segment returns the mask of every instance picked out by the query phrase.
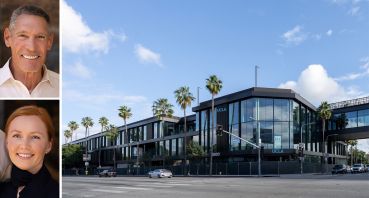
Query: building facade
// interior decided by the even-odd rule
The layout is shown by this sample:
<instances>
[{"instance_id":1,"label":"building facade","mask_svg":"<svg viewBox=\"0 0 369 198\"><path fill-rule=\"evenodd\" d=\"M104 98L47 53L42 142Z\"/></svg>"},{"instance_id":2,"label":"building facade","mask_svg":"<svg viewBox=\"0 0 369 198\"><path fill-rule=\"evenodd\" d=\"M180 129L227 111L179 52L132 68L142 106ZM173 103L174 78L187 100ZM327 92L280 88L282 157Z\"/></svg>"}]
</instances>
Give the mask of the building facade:
<instances>
[{"instance_id":1,"label":"building facade","mask_svg":"<svg viewBox=\"0 0 369 198\"><path fill-rule=\"evenodd\" d=\"M255 88L249 89L223 96L215 99L214 126L222 126L224 130L253 143L257 142L258 131L260 131L261 144L264 148L263 153L263 161L294 161L299 160L298 150L302 145L304 150L303 154L305 162L313 162L320 163L324 155L322 151L328 152L329 163L346 162L347 150L347 145L342 141L326 134L323 142L321 124L316 112L317 108L291 89ZM91 159L90 166L113 166L113 149L116 149L116 161L119 168L126 168L136 163L153 166L182 164L185 157L184 152L184 137L187 143L191 141L198 143L206 153L200 161L206 164L209 160L212 144L214 162L252 162L257 161L257 149L247 143L224 133L217 137L212 121L211 100L200 103L191 109L195 114L186 117L187 121L187 132L183 133L184 118L176 117L164 117L160 119L154 117L127 124L127 133L124 126L119 127L119 136L115 142L109 141L102 132L77 140L71 143L87 146ZM333 126L328 124L327 128Z\"/></svg>"}]
</instances>

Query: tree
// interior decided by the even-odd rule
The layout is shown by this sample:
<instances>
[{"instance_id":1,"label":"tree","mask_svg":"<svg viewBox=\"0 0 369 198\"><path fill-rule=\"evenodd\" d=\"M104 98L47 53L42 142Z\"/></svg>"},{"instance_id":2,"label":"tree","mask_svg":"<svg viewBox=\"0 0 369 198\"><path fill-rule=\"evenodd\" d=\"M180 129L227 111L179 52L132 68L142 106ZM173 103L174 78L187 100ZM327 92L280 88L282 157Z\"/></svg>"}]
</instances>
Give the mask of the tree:
<instances>
[{"instance_id":1,"label":"tree","mask_svg":"<svg viewBox=\"0 0 369 198\"><path fill-rule=\"evenodd\" d=\"M185 164L187 164L187 151L186 147L187 143L187 137L186 114L186 110L187 106L191 106L192 101L195 99L192 94L189 90L189 87L185 86L179 88L174 92L176 100L176 101L181 107L184 113L184 154Z\"/></svg>"},{"instance_id":2,"label":"tree","mask_svg":"<svg viewBox=\"0 0 369 198\"><path fill-rule=\"evenodd\" d=\"M212 129L210 139L210 166L209 175L212 175L212 161L213 155L212 157L213 151L213 139L215 127L214 118L215 114L214 107L214 97L219 93L222 88L222 82L216 75L212 75L207 79L206 80L206 87L211 94L212 96Z\"/></svg>"},{"instance_id":3,"label":"tree","mask_svg":"<svg viewBox=\"0 0 369 198\"><path fill-rule=\"evenodd\" d=\"M119 114L118 112L119 117L121 117L123 119L125 128L125 136L128 137L128 131L126 122L128 118L129 119L132 115L131 110L129 107L122 105L124 106L120 106L118 110ZM129 141L129 155L131 158L131 144Z\"/></svg>"},{"instance_id":4,"label":"tree","mask_svg":"<svg viewBox=\"0 0 369 198\"><path fill-rule=\"evenodd\" d=\"M105 135L109 141L113 142L113 146L115 141L115 146L113 150L114 169L115 171L116 169L116 148L117 146L116 141L118 137L119 133L118 128L111 124L106 128L107 132L106 131Z\"/></svg>"},{"instance_id":5,"label":"tree","mask_svg":"<svg viewBox=\"0 0 369 198\"><path fill-rule=\"evenodd\" d=\"M83 165L81 158L82 160L82 154L83 152L81 146L78 144L69 144L67 145L62 147L62 163L65 168L80 167L84 166Z\"/></svg>"},{"instance_id":6,"label":"tree","mask_svg":"<svg viewBox=\"0 0 369 198\"><path fill-rule=\"evenodd\" d=\"M109 121L106 117L102 116L104 117L100 117L99 119L99 123L101 126L101 134L104 130L104 129L106 130L107 125L108 127ZM99 167L101 167L101 144L100 146L101 140L99 143L99 150L98 159Z\"/></svg>"},{"instance_id":7,"label":"tree","mask_svg":"<svg viewBox=\"0 0 369 198\"><path fill-rule=\"evenodd\" d=\"M72 134L70 130L64 130L65 142L66 143L68 143L68 139L72 137Z\"/></svg>"},{"instance_id":8,"label":"tree","mask_svg":"<svg viewBox=\"0 0 369 198\"><path fill-rule=\"evenodd\" d=\"M73 121L71 121L68 123L68 127L69 127L72 134L73 136L74 131L75 131L79 128L79 124L78 126L77 122ZM77 139L77 132L75 135L75 139ZM72 139L71 140L72 142Z\"/></svg>"},{"instance_id":9,"label":"tree","mask_svg":"<svg viewBox=\"0 0 369 198\"><path fill-rule=\"evenodd\" d=\"M202 159L202 158L205 154L205 153L202 146L201 145L200 146L198 142L190 141L187 148L187 152L190 159L195 160L193 161L197 162ZM199 168L198 164L197 167L197 173L198 175Z\"/></svg>"},{"instance_id":10,"label":"tree","mask_svg":"<svg viewBox=\"0 0 369 198\"><path fill-rule=\"evenodd\" d=\"M194 159L201 159L205 154L205 153L202 146L197 142L191 141L190 141L187 148L187 151L189 158Z\"/></svg>"},{"instance_id":11,"label":"tree","mask_svg":"<svg viewBox=\"0 0 369 198\"><path fill-rule=\"evenodd\" d=\"M318 115L322 122L322 136L323 140L322 144L323 146L323 150L324 156L325 154L325 124L326 120L330 119L332 114L331 109L330 111L330 107L328 103L328 102L325 101L321 103L321 104L318 108L317 113L318 111ZM325 155L324 157L324 162L326 165L327 161L326 157Z\"/></svg>"},{"instance_id":12,"label":"tree","mask_svg":"<svg viewBox=\"0 0 369 198\"><path fill-rule=\"evenodd\" d=\"M354 162L353 161L354 148L358 143L358 141L356 140L349 140L345 142L350 146L350 151L351 155L350 160L351 158L350 162L351 160L351 166L352 166Z\"/></svg>"},{"instance_id":13,"label":"tree","mask_svg":"<svg viewBox=\"0 0 369 198\"><path fill-rule=\"evenodd\" d=\"M159 120L160 119L163 117L172 117L174 112L173 109L173 105L169 103L168 99L164 98L159 98L158 100L154 101L153 106L153 112L154 116L157 116Z\"/></svg>"},{"instance_id":14,"label":"tree","mask_svg":"<svg viewBox=\"0 0 369 198\"><path fill-rule=\"evenodd\" d=\"M81 123L86 129L85 134L86 140L86 144L85 153L87 158L88 154L87 156L88 153L88 143L87 138L89 135L89 128L93 126L94 122L93 122L92 118L88 117L84 117L84 119L83 117ZM87 164L86 166L86 175L87 173Z\"/></svg>"}]
</instances>

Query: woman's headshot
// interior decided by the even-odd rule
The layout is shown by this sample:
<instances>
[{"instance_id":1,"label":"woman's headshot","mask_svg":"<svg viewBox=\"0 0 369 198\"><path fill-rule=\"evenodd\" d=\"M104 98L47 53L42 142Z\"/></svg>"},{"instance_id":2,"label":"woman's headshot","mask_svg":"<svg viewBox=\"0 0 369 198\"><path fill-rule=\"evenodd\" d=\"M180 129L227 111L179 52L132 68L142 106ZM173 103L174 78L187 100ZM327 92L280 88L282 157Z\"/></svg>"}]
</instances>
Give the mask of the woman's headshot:
<instances>
[{"instance_id":1,"label":"woman's headshot","mask_svg":"<svg viewBox=\"0 0 369 198\"><path fill-rule=\"evenodd\" d=\"M0 185L0 197L4 198L11 197L59 197L59 185L57 181L53 180L48 169L45 167L45 157L52 149L54 145L53 143L55 139L55 131L52 119L46 109L33 105L27 105L16 109L8 118L5 124L5 143L11 164L10 180Z\"/></svg>"}]
</instances>

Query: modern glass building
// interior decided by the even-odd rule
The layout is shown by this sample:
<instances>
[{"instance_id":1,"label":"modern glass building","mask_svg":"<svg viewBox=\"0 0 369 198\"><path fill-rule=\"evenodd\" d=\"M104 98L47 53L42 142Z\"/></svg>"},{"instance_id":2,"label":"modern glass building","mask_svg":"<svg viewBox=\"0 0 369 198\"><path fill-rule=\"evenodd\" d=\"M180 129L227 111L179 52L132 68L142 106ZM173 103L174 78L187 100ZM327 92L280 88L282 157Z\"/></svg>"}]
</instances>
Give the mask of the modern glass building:
<instances>
[{"instance_id":1,"label":"modern glass building","mask_svg":"<svg viewBox=\"0 0 369 198\"><path fill-rule=\"evenodd\" d=\"M194 115L187 116L187 133L183 133L184 118L176 117L169 118L165 117L161 118L153 117L135 122L127 125L127 133L124 126L119 127L119 136L116 142L109 142L102 132L73 142L75 144L87 145L88 151L92 156L90 164L94 166L111 166L113 162L113 149L115 149L118 168L125 168L135 163L138 155L141 163L156 166L167 164L175 165L183 163L184 155L184 137L187 143L191 141L199 143L207 155L200 160L204 163L208 163L212 145L214 154L213 162L250 162L257 161L257 149L243 141L224 133L219 137L213 129L212 117L214 113L215 126L221 125L226 131L256 144L258 131L260 131L261 144L264 148L263 161L298 161L298 151L299 145L304 147L305 162L321 162L323 154L323 145L327 146L324 150L329 153L329 164L347 160L346 144L327 132L323 143L320 119L317 116L316 107L292 90L254 87L249 89L223 96L215 99L215 112L211 112L211 100L203 102L192 108ZM349 121L346 127L368 125L369 121L369 110L358 110L345 114ZM337 126L329 122L326 129L332 129ZM339 113L333 115L336 119Z\"/></svg>"}]
</instances>

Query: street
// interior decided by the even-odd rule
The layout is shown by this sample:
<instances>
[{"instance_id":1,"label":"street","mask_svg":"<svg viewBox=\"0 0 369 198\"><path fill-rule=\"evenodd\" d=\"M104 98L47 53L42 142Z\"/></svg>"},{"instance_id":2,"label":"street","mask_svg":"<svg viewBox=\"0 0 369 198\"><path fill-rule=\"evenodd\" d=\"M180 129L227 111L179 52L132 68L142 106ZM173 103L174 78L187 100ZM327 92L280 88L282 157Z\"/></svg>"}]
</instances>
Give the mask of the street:
<instances>
[{"instance_id":1,"label":"street","mask_svg":"<svg viewBox=\"0 0 369 198\"><path fill-rule=\"evenodd\" d=\"M293 197L308 198L315 197L332 197L336 198L345 197L368 197L369 191L369 174L360 174L354 175L348 174L346 175L283 175L280 177L264 177L260 178L254 177L184 177L162 178L132 177L98 178L100 177L63 177L63 198L82 197L122 197L155 198L175 197L176 198L204 198L209 197L213 198L236 197L275 197L286 198Z\"/></svg>"}]
</instances>

